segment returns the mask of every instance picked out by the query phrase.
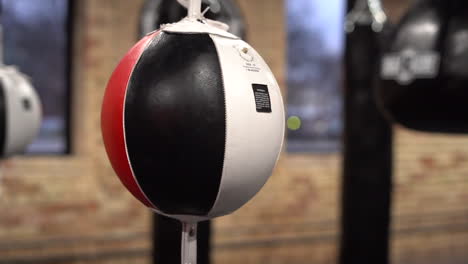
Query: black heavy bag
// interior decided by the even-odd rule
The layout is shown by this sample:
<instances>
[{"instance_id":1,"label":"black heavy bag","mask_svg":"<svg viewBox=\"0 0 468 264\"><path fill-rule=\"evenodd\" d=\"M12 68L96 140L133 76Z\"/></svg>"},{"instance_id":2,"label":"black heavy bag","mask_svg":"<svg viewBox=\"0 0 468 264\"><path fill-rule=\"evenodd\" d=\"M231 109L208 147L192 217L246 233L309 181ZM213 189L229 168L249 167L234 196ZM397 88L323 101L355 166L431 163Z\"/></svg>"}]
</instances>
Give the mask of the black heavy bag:
<instances>
[{"instance_id":1,"label":"black heavy bag","mask_svg":"<svg viewBox=\"0 0 468 264\"><path fill-rule=\"evenodd\" d=\"M392 120L412 129L431 132L456 133L468 133L468 109L466 105L468 101L468 49L468 2L461 0L423 0L417 2L404 17L393 35L391 44L382 61L381 74L382 84L378 94L378 99L384 110Z\"/></svg>"},{"instance_id":2,"label":"black heavy bag","mask_svg":"<svg viewBox=\"0 0 468 264\"><path fill-rule=\"evenodd\" d=\"M186 0L147 0L143 7L140 22L140 35L142 36L160 27L160 25L164 24L177 22L186 16L187 10L181 3L189 2ZM202 11L209 7L209 9L204 16L208 19L222 22L229 26L229 32L241 38L245 38L245 24L240 9L234 0L203 0Z\"/></svg>"},{"instance_id":3,"label":"black heavy bag","mask_svg":"<svg viewBox=\"0 0 468 264\"><path fill-rule=\"evenodd\" d=\"M388 38L390 26L382 9L380 1L370 0L357 0L353 8L346 18L346 45L345 60L346 64L345 111L345 121L342 194L342 215L341 219L342 231L340 246L340 264L366 263L388 263L388 239L390 212L390 202L392 167L392 131L389 123L379 111L375 101L375 90L381 53L381 48Z\"/></svg>"}]
</instances>

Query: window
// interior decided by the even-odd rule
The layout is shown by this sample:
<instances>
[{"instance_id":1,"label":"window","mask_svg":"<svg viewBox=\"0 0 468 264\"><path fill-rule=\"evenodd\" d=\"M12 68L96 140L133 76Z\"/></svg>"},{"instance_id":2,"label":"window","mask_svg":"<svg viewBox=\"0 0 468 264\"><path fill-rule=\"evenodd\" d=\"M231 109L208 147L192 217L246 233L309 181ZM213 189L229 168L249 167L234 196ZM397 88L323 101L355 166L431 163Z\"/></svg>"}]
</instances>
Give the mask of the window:
<instances>
[{"instance_id":1,"label":"window","mask_svg":"<svg viewBox=\"0 0 468 264\"><path fill-rule=\"evenodd\" d=\"M28 153L41 154L64 154L70 151L69 133L70 81L70 51L71 41L70 18L70 0L2 0L2 24L4 33L3 40L4 59L6 65L16 65L20 71L29 76L41 99L43 110L43 121L39 137L28 149Z\"/></svg>"},{"instance_id":2,"label":"window","mask_svg":"<svg viewBox=\"0 0 468 264\"><path fill-rule=\"evenodd\" d=\"M346 2L342 0L287 0L286 5L287 19L288 63L287 67L288 85L288 138L287 151L292 152L329 152L339 150L340 146L342 126L342 95L341 91L342 83L342 57L344 50L344 15Z\"/></svg>"}]
</instances>

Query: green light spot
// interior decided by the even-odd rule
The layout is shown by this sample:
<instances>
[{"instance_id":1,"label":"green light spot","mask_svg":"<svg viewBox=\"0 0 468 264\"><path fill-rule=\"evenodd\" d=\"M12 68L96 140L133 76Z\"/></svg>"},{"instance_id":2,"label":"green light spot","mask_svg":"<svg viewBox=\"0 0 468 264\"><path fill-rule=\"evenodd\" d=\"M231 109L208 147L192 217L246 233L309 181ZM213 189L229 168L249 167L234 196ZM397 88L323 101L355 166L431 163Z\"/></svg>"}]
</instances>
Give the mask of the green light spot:
<instances>
[{"instance_id":1,"label":"green light spot","mask_svg":"<svg viewBox=\"0 0 468 264\"><path fill-rule=\"evenodd\" d=\"M287 121L287 125L288 129L295 131L296 130L300 129L301 125L301 119L299 117L295 116L290 116Z\"/></svg>"}]
</instances>

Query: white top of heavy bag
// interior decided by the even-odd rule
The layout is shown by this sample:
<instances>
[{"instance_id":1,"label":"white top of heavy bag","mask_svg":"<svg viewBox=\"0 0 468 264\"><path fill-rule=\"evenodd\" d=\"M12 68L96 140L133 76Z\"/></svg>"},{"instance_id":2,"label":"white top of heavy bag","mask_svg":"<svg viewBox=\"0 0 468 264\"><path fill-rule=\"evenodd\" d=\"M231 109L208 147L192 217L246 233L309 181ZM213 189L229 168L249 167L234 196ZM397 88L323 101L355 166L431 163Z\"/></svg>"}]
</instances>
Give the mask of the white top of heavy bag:
<instances>
[{"instance_id":1,"label":"white top of heavy bag","mask_svg":"<svg viewBox=\"0 0 468 264\"><path fill-rule=\"evenodd\" d=\"M226 29L228 26L221 22L206 19L202 20L198 20L191 18L186 18L176 23L166 24L161 26L161 30L164 32L176 33L191 34L196 34L205 33L213 35L216 35L228 38L234 39L238 39L240 38L226 31Z\"/></svg>"},{"instance_id":2,"label":"white top of heavy bag","mask_svg":"<svg viewBox=\"0 0 468 264\"><path fill-rule=\"evenodd\" d=\"M2 97L1 99L3 107L0 113L0 131L1 137L0 137L2 157L6 157L24 152L28 145L34 140L38 133L40 128L42 112L39 97L29 81L28 77L18 71L15 67L9 66L0 66L0 86Z\"/></svg>"}]
</instances>

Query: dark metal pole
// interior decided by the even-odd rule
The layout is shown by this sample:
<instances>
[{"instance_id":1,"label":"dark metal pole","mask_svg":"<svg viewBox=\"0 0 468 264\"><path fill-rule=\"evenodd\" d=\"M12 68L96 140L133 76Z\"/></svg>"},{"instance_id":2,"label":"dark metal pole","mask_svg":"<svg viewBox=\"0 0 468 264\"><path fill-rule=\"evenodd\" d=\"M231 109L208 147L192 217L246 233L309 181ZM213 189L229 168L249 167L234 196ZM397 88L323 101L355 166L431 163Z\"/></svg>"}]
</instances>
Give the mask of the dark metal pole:
<instances>
[{"instance_id":1,"label":"dark metal pole","mask_svg":"<svg viewBox=\"0 0 468 264\"><path fill-rule=\"evenodd\" d=\"M354 30L346 35L346 50L345 54L346 66L345 113L344 150L344 162L342 188L342 208L340 253L339 260L340 264L355 264L370 263L387 264L389 260L389 234L391 211L392 168L392 128L379 110L376 104L375 96L382 43L385 38L385 32L376 33L370 25L360 25L356 24ZM349 6L353 6L354 1L350 0Z\"/></svg>"}]
</instances>

